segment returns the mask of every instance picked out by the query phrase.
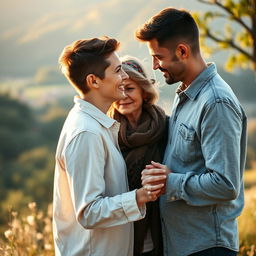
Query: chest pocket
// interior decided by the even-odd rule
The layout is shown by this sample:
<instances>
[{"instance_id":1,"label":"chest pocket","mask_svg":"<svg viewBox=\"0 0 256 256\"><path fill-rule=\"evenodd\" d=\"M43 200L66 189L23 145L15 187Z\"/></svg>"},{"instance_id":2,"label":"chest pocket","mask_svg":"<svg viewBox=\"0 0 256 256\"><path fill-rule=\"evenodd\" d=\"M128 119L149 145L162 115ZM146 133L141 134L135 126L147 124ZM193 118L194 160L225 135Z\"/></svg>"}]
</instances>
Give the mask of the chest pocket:
<instances>
[{"instance_id":1,"label":"chest pocket","mask_svg":"<svg viewBox=\"0 0 256 256\"><path fill-rule=\"evenodd\" d=\"M180 159L182 162L187 163L191 162L196 160L197 151L198 149L197 145L196 134L194 130L190 128L189 128L184 124L180 124L180 127L179 127L175 145L175 150L174 150L176 158Z\"/></svg>"}]
</instances>

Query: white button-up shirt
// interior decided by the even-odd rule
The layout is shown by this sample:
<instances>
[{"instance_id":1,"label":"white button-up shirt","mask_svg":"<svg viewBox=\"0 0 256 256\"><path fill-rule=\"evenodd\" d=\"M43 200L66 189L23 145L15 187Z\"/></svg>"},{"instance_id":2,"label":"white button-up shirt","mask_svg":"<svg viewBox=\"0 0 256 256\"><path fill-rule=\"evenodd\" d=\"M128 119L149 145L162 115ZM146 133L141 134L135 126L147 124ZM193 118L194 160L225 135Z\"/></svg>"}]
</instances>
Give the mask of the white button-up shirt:
<instances>
[{"instance_id":1,"label":"white button-up shirt","mask_svg":"<svg viewBox=\"0 0 256 256\"><path fill-rule=\"evenodd\" d=\"M140 219L144 217L144 211L141 212L137 205L135 191L129 191L126 173L126 166L118 146L118 136L119 124L114 120L107 116L93 105L75 96L75 105L68 115L62 130L57 148L54 184L53 223L53 229L56 255L78 256L128 256L133 255L133 226L132 222Z\"/></svg>"}]
</instances>

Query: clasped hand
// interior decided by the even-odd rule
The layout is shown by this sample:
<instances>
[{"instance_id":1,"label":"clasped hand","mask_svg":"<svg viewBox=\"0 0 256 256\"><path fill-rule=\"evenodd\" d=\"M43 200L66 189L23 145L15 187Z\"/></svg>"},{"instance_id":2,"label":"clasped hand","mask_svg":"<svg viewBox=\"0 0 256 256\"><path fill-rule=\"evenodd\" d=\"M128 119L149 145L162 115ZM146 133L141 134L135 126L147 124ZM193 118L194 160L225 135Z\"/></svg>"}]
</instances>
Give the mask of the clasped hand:
<instances>
[{"instance_id":1,"label":"clasped hand","mask_svg":"<svg viewBox=\"0 0 256 256\"><path fill-rule=\"evenodd\" d=\"M162 164L151 161L151 165L146 165L146 168L142 171L142 175L141 177L142 181L142 185L144 189L151 193L157 193L156 198L165 193L166 189L166 180L169 173L171 173L171 172L166 165L162 165ZM162 186L160 190L159 189L159 185L162 184Z\"/></svg>"}]
</instances>

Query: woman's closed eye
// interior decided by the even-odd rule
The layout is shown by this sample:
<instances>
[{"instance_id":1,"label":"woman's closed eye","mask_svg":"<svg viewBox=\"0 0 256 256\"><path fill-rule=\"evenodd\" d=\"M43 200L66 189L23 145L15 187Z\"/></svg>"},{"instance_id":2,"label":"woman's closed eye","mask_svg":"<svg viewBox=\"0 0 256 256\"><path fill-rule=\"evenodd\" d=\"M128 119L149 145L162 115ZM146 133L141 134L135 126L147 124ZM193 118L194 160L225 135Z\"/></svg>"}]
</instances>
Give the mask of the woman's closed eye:
<instances>
[{"instance_id":1,"label":"woman's closed eye","mask_svg":"<svg viewBox=\"0 0 256 256\"><path fill-rule=\"evenodd\" d=\"M131 91L135 89L134 87L127 87L126 86L125 91Z\"/></svg>"}]
</instances>

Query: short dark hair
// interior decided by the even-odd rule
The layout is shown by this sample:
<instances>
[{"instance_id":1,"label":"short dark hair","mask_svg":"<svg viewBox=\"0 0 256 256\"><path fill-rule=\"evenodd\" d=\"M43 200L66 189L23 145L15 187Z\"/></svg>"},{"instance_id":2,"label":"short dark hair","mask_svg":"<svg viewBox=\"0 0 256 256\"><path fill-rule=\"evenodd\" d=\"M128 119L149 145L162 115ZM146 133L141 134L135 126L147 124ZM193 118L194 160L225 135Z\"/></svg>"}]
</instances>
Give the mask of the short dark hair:
<instances>
[{"instance_id":1,"label":"short dark hair","mask_svg":"<svg viewBox=\"0 0 256 256\"><path fill-rule=\"evenodd\" d=\"M86 75L93 74L102 79L105 77L105 70L110 64L106 59L112 53L117 50L119 46L119 42L115 39L111 38L105 36L101 38L94 38L90 39L78 40L67 46L63 50L59 58L59 63L61 67L63 73L70 82L76 89L84 94L89 91L86 81Z\"/></svg>"},{"instance_id":2,"label":"short dark hair","mask_svg":"<svg viewBox=\"0 0 256 256\"><path fill-rule=\"evenodd\" d=\"M189 44L194 52L199 51L199 31L196 23L194 19L191 14L184 10L180 10L173 8L164 9L154 16L140 28L137 29L136 34L137 39L144 41L149 41L155 38L160 46L164 46L168 42L173 42L177 43L182 40Z\"/></svg>"}]
</instances>

